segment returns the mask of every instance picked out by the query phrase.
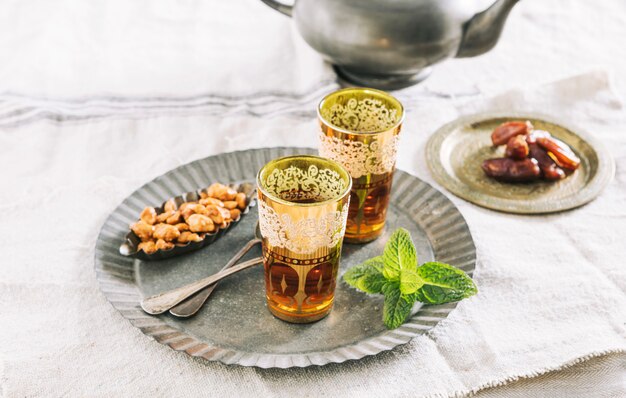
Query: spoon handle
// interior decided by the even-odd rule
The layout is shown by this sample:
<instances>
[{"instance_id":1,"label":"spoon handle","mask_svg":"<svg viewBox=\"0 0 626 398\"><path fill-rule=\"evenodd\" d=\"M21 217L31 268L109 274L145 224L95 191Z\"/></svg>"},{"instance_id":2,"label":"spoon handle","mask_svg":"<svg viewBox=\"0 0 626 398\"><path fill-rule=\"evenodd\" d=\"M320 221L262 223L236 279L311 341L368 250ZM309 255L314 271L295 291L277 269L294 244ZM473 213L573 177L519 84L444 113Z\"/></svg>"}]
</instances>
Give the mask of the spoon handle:
<instances>
[{"instance_id":1,"label":"spoon handle","mask_svg":"<svg viewBox=\"0 0 626 398\"><path fill-rule=\"evenodd\" d=\"M217 285L216 283L206 287L202 290L189 298L178 304L169 310L170 314L174 315L174 316L186 318L196 314L210 296ZM257 238L252 239L234 255L222 269L221 271L228 269L234 265L255 245L261 242L261 240Z\"/></svg>"},{"instance_id":2,"label":"spoon handle","mask_svg":"<svg viewBox=\"0 0 626 398\"><path fill-rule=\"evenodd\" d=\"M141 305L142 309L149 314L156 315L165 312L192 295L206 287L219 281L233 274L261 263L264 260L260 257L244 262L200 280L181 287L146 298L142 300Z\"/></svg>"}]
</instances>

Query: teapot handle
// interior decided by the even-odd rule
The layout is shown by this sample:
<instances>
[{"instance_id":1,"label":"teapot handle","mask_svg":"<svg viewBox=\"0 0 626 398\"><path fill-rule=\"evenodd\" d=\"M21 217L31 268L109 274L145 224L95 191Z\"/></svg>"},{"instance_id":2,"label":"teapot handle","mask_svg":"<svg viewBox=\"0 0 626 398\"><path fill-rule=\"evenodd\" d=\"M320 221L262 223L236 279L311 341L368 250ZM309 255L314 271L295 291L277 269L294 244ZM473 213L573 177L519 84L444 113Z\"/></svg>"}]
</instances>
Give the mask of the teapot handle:
<instances>
[{"instance_id":1,"label":"teapot handle","mask_svg":"<svg viewBox=\"0 0 626 398\"><path fill-rule=\"evenodd\" d=\"M260 0L270 7L274 9L287 16L291 17L292 13L293 5L286 5L274 0Z\"/></svg>"}]
</instances>

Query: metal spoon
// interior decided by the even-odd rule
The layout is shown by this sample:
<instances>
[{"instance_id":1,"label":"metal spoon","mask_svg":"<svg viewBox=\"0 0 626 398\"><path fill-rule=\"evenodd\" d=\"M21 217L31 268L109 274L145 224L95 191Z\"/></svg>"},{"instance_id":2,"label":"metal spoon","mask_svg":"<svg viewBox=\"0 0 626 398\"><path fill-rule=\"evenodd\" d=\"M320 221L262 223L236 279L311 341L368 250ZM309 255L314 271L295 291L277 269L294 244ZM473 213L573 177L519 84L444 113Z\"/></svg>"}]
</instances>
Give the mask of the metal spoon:
<instances>
[{"instance_id":1,"label":"metal spoon","mask_svg":"<svg viewBox=\"0 0 626 398\"><path fill-rule=\"evenodd\" d=\"M217 285L216 283L207 287L181 303L175 306L169 310L170 314L180 317L186 318L196 314L206 301ZM234 255L222 269L221 272L233 266L253 247L262 241L259 224L257 222L255 230L255 238L252 239Z\"/></svg>"},{"instance_id":2,"label":"metal spoon","mask_svg":"<svg viewBox=\"0 0 626 398\"><path fill-rule=\"evenodd\" d=\"M244 262L200 280L181 287L146 298L142 300L141 305L142 309L149 314L155 315L163 313L180 303L186 299L204 288L222 280L227 277L238 272L264 262L262 258L258 257Z\"/></svg>"}]
</instances>

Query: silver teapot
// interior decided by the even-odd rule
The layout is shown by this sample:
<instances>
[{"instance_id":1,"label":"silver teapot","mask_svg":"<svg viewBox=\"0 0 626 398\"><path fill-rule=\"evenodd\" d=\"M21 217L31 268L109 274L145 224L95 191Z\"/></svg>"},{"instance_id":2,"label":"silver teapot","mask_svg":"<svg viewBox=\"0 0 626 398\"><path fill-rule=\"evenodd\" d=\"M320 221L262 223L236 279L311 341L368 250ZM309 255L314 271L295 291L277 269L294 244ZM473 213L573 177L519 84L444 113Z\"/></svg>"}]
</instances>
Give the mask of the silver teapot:
<instances>
[{"instance_id":1,"label":"silver teapot","mask_svg":"<svg viewBox=\"0 0 626 398\"><path fill-rule=\"evenodd\" d=\"M431 72L431 65L451 57L471 57L485 53L495 46L510 10L519 0L497 0L487 8L479 6L485 1L475 0L296 0L293 6L270 0L262 0L267 5L288 16L292 16L298 29L304 40L334 66L340 77L353 84L384 89L396 89L412 85L426 78Z\"/></svg>"}]
</instances>

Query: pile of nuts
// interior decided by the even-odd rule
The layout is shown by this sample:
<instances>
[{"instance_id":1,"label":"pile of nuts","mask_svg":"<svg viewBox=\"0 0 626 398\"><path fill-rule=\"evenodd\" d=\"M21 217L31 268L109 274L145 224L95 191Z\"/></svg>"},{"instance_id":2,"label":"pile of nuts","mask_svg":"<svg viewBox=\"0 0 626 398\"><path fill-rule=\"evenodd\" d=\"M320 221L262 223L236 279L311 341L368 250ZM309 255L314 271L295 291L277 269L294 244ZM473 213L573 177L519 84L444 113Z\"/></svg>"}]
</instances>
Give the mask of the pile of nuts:
<instances>
[{"instance_id":1,"label":"pile of nuts","mask_svg":"<svg viewBox=\"0 0 626 398\"><path fill-rule=\"evenodd\" d=\"M512 121L500 124L492 133L491 137L493 146L506 145L505 157L501 158L488 159L483 162L482 168L486 175L500 181L511 182L524 182L536 180L541 178L551 181L561 180L580 166L580 160L567 144L553 137L546 131L534 129L533 125L528 121Z\"/></svg>"},{"instance_id":2,"label":"pile of nuts","mask_svg":"<svg viewBox=\"0 0 626 398\"><path fill-rule=\"evenodd\" d=\"M191 242L197 242L203 240L206 233L212 233L221 228L225 228L232 222L238 220L242 211L247 207L247 200L246 195L220 183L215 183L200 193L200 199L196 201L185 202L178 206L172 198L163 205L163 211L159 215L154 207L147 207L140 213L140 219L129 227L141 241L138 248L148 254L154 253L158 250L171 250L176 244L185 245Z\"/></svg>"}]
</instances>

